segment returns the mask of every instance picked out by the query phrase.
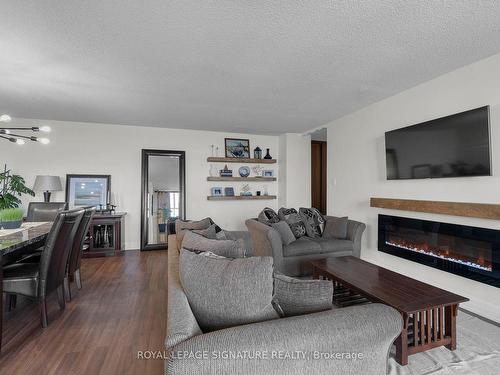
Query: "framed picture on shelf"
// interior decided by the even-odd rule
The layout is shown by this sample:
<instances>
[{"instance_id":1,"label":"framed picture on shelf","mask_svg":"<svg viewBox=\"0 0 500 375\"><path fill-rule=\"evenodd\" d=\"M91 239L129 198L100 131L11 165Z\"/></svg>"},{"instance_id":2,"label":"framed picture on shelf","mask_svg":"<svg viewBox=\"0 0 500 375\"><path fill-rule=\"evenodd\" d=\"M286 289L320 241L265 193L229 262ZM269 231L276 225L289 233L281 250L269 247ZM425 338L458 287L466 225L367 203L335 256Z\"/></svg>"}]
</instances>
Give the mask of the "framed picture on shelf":
<instances>
[{"instance_id":1,"label":"framed picture on shelf","mask_svg":"<svg viewBox=\"0 0 500 375\"><path fill-rule=\"evenodd\" d=\"M66 174L66 200L70 208L82 206L93 206L99 208L100 205L104 206L108 203L110 203L111 175L76 174Z\"/></svg>"},{"instance_id":2,"label":"framed picture on shelf","mask_svg":"<svg viewBox=\"0 0 500 375\"><path fill-rule=\"evenodd\" d=\"M272 170L263 170L262 172L262 176L265 177L274 177L274 171Z\"/></svg>"},{"instance_id":3,"label":"framed picture on shelf","mask_svg":"<svg viewBox=\"0 0 500 375\"><path fill-rule=\"evenodd\" d=\"M225 156L228 158L250 158L250 148L249 139L245 139L225 138Z\"/></svg>"},{"instance_id":4,"label":"framed picture on shelf","mask_svg":"<svg viewBox=\"0 0 500 375\"><path fill-rule=\"evenodd\" d=\"M221 187L212 187L211 190L211 195L214 196L222 196L223 194L223 188Z\"/></svg>"},{"instance_id":5,"label":"framed picture on shelf","mask_svg":"<svg viewBox=\"0 0 500 375\"><path fill-rule=\"evenodd\" d=\"M226 187L224 190L224 195L227 196L233 196L235 195L234 190L234 188L232 187Z\"/></svg>"}]
</instances>

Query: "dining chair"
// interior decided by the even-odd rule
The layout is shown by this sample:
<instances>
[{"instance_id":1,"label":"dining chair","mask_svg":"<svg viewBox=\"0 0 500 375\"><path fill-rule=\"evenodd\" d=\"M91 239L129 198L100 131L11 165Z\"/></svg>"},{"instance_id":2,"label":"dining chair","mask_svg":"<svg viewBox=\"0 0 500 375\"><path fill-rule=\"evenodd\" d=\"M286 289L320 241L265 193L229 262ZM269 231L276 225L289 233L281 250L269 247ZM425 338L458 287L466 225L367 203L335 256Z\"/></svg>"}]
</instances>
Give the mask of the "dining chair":
<instances>
[{"instance_id":1,"label":"dining chair","mask_svg":"<svg viewBox=\"0 0 500 375\"><path fill-rule=\"evenodd\" d=\"M92 206L81 207L85 210L82 219L79 224L68 259L66 274L64 280L64 289L67 301L71 301L70 279L74 279L78 289L81 289L81 275L80 271L81 259L83 249L86 236L88 232L93 215L95 214L96 208ZM20 259L17 263L39 263L44 248L42 247L27 255ZM8 305L10 310L15 307L15 301L10 300Z\"/></svg>"},{"instance_id":2,"label":"dining chair","mask_svg":"<svg viewBox=\"0 0 500 375\"><path fill-rule=\"evenodd\" d=\"M78 289L82 289L80 268L82 253L86 236L88 232L92 218L95 213L96 209L95 207L84 207L84 213L77 230L70 253L68 260L66 273L64 283L67 301L71 301L71 296L70 279L74 279Z\"/></svg>"},{"instance_id":3,"label":"dining chair","mask_svg":"<svg viewBox=\"0 0 500 375\"><path fill-rule=\"evenodd\" d=\"M65 202L30 202L28 206L26 221L31 222L50 222L54 220L58 213L64 210L67 210L68 204Z\"/></svg>"},{"instance_id":4,"label":"dining chair","mask_svg":"<svg viewBox=\"0 0 500 375\"><path fill-rule=\"evenodd\" d=\"M42 327L47 327L48 323L47 314L46 297L55 290L57 290L59 306L62 311L65 307L64 287L63 286L67 268L68 259L78 227L84 213L84 209L75 209L75 210L59 212L56 216L50 232L47 237L45 246L38 263L14 263L3 268L3 292L9 296L8 305L15 304L15 300L18 294L38 301L40 309ZM11 302L13 297L14 303Z\"/></svg>"}]
</instances>

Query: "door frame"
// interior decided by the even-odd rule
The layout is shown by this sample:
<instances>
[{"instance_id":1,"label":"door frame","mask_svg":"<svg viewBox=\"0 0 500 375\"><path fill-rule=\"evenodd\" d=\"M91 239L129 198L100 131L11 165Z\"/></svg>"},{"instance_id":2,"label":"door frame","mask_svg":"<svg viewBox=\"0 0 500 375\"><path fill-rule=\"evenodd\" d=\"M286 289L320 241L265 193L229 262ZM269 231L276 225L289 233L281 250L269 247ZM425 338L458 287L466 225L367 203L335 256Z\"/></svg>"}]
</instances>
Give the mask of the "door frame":
<instances>
[{"instance_id":1,"label":"door frame","mask_svg":"<svg viewBox=\"0 0 500 375\"><path fill-rule=\"evenodd\" d=\"M326 215L327 211L327 198L328 200L327 191L328 187L327 186L327 150L327 141L321 141L311 140L311 146L314 144L319 145L321 157L320 158L320 180L319 184L320 192L320 200L321 204L320 207L316 207L322 214ZM313 186L314 179L311 172L311 205L313 204L312 200ZM312 173L312 163L311 165L311 171ZM311 157L311 164L313 159Z\"/></svg>"},{"instance_id":2,"label":"door frame","mask_svg":"<svg viewBox=\"0 0 500 375\"><path fill-rule=\"evenodd\" d=\"M140 250L142 251L166 249L169 248L167 244L147 244L148 226L148 222L146 212L148 195L147 197L149 174L149 156L179 156L179 171L180 193L180 202L179 206L181 211L179 217L183 221L186 215L186 200L185 196L186 192L185 183L185 151L166 150L146 149L142 149L141 154L141 235Z\"/></svg>"}]
</instances>

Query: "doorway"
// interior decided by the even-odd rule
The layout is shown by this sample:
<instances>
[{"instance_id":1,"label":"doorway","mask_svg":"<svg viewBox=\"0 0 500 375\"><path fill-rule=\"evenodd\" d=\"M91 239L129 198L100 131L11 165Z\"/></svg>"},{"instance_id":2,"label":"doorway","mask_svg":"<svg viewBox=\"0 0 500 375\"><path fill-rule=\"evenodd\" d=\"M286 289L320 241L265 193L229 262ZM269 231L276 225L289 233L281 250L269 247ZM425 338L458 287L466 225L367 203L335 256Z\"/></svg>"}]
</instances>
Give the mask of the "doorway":
<instances>
[{"instance_id":1,"label":"doorway","mask_svg":"<svg viewBox=\"0 0 500 375\"><path fill-rule=\"evenodd\" d=\"M326 215L327 203L327 131L325 127L316 131L311 134L311 200L312 206L318 209L322 214Z\"/></svg>"},{"instance_id":2,"label":"doorway","mask_svg":"<svg viewBox=\"0 0 500 375\"><path fill-rule=\"evenodd\" d=\"M174 233L176 219L185 219L185 151L156 150L142 149L141 191L141 250L150 250L167 249L167 239L169 234Z\"/></svg>"}]
</instances>

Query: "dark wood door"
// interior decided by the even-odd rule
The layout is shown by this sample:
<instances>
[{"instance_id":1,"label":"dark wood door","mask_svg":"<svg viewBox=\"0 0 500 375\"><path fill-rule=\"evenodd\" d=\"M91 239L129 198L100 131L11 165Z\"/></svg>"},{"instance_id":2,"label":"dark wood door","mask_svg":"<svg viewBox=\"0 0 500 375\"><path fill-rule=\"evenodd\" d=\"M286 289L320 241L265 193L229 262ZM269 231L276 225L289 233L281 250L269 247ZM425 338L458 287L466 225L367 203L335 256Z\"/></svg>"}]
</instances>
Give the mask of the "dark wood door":
<instances>
[{"instance_id":1,"label":"dark wood door","mask_svg":"<svg viewBox=\"0 0 500 375\"><path fill-rule=\"evenodd\" d=\"M327 172L327 143L323 141L311 141L311 192L312 196L311 198L312 206L318 209L322 214L326 214L326 192L327 188L326 182Z\"/></svg>"}]
</instances>

